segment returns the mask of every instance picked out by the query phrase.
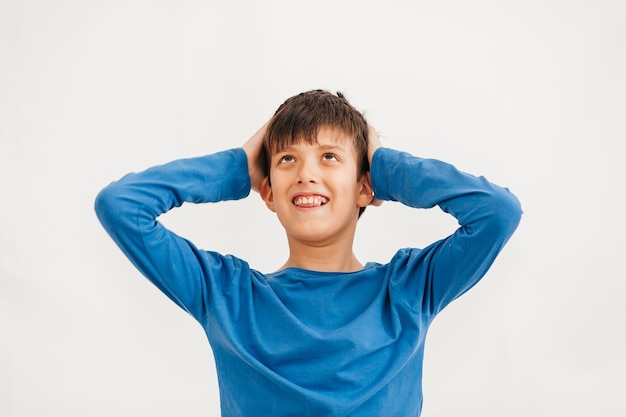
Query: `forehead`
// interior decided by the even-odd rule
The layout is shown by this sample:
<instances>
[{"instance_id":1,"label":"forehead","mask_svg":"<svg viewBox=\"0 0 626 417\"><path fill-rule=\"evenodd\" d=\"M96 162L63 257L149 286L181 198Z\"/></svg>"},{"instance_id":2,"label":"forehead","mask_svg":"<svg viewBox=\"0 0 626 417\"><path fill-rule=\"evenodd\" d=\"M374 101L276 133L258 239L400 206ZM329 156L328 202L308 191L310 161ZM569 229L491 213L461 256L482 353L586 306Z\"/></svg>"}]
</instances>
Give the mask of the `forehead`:
<instances>
[{"instance_id":1,"label":"forehead","mask_svg":"<svg viewBox=\"0 0 626 417\"><path fill-rule=\"evenodd\" d=\"M303 135L296 137L287 137L276 144L275 152L280 152L285 150L302 146L331 147L342 149L349 151L354 150L354 139L342 129L334 126L323 126L318 129L317 134L310 137L307 137Z\"/></svg>"}]
</instances>

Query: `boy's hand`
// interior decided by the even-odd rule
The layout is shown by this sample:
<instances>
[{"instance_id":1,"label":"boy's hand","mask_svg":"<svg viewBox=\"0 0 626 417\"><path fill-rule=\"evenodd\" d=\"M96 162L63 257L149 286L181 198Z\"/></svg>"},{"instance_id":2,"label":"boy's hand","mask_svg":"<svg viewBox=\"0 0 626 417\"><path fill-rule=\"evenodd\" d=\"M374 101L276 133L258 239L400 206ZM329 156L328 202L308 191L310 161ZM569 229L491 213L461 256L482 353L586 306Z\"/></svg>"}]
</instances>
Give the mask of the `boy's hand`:
<instances>
[{"instance_id":1,"label":"boy's hand","mask_svg":"<svg viewBox=\"0 0 626 417\"><path fill-rule=\"evenodd\" d=\"M382 144L378 135L374 127L368 124L368 160L371 166L374 153L379 147L382 147Z\"/></svg>"},{"instance_id":2,"label":"boy's hand","mask_svg":"<svg viewBox=\"0 0 626 417\"><path fill-rule=\"evenodd\" d=\"M374 127L368 124L368 159L370 166L371 170L373 156L375 152L378 148L383 147L378 135ZM369 205L378 206L382 205L382 200L379 200L374 197Z\"/></svg>"},{"instance_id":3,"label":"boy's hand","mask_svg":"<svg viewBox=\"0 0 626 417\"><path fill-rule=\"evenodd\" d=\"M262 155L263 147L263 140L269 123L269 119L242 147L247 156L249 177L250 176L251 189L259 193L261 181L266 177L262 168L260 159Z\"/></svg>"}]
</instances>

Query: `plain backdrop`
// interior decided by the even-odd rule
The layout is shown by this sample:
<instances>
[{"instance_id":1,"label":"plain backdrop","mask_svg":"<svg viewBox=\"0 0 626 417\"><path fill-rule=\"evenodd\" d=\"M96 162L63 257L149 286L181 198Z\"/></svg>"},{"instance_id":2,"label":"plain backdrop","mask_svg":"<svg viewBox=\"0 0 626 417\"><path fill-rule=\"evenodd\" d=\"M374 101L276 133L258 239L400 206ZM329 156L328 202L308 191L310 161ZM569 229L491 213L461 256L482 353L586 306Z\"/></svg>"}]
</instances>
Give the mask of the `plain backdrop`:
<instances>
[{"instance_id":1,"label":"plain backdrop","mask_svg":"<svg viewBox=\"0 0 626 417\"><path fill-rule=\"evenodd\" d=\"M124 174L177 158L209 153L242 145L287 97L315 87L342 91L379 131L385 145L425 157L439 158L511 189L521 199L525 213L519 229L482 282L438 316L428 336L424 368L424 417L464 416L527 417L626 415L626 308L623 301L626 290L626 142L626 3L620 0L390 1L28 0L0 0L0 417L104 416L218 416L219 405L214 362L202 328L143 278L122 255L100 226L92 209L99 189ZM287 258L285 236L277 220L254 194L242 201L182 207L162 217L162 222L201 247L237 255L261 271L271 272ZM387 262L398 247L422 247L454 231L456 222L438 209L415 210L389 203L367 210L359 225L354 250L361 261Z\"/></svg>"}]
</instances>

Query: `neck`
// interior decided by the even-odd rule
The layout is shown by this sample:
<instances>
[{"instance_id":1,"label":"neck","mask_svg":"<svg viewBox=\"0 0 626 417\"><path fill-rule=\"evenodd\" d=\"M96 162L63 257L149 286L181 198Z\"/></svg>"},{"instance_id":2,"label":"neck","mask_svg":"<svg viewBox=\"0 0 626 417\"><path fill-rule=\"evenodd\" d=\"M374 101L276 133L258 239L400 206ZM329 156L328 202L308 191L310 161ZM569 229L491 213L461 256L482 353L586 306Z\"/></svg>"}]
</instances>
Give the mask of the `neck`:
<instances>
[{"instance_id":1,"label":"neck","mask_svg":"<svg viewBox=\"0 0 626 417\"><path fill-rule=\"evenodd\" d=\"M289 239L289 243L290 255L287 261L280 269L291 267L324 272L352 272L360 270L364 267L357 259L352 250L351 244L346 245L338 243L329 245L313 245L309 243Z\"/></svg>"}]
</instances>

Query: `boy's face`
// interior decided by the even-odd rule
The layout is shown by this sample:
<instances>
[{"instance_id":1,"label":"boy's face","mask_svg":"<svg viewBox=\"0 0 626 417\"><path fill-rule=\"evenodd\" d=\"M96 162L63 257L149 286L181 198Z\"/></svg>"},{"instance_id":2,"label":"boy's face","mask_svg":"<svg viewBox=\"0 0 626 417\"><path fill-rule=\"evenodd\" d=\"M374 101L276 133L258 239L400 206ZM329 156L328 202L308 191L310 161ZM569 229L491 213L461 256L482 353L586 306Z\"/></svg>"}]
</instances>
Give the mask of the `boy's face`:
<instances>
[{"instance_id":1,"label":"boy's face","mask_svg":"<svg viewBox=\"0 0 626 417\"><path fill-rule=\"evenodd\" d=\"M368 174L357 179L357 156L352 139L338 129L322 126L317 137L317 143L309 144L303 142L295 143L273 154L270 163L270 180L266 179L261 186L261 194L269 209L276 213L287 234L289 239L295 239L303 243L314 244L334 243L346 239L351 245L360 208L368 205L372 198L372 191Z\"/></svg>"}]
</instances>

